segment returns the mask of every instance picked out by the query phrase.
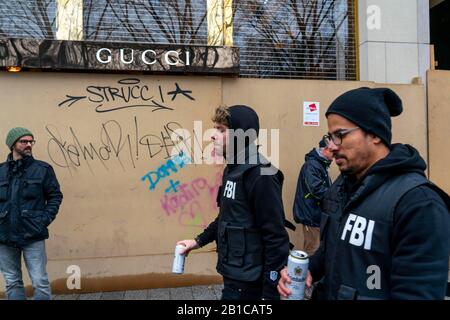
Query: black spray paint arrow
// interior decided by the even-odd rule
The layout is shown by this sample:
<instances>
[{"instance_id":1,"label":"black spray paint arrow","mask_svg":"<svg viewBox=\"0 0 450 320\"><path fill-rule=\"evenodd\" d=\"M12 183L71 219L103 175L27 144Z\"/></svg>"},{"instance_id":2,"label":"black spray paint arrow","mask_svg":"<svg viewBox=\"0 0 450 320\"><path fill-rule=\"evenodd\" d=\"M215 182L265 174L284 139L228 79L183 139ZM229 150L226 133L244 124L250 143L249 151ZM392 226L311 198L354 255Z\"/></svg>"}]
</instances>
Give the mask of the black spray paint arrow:
<instances>
[{"instance_id":1,"label":"black spray paint arrow","mask_svg":"<svg viewBox=\"0 0 450 320\"><path fill-rule=\"evenodd\" d=\"M69 107L73 104L83 99L87 98L87 96L74 96L66 95L66 96L68 99L58 104L59 108L60 107L69 102L71 103L67 106Z\"/></svg>"}]
</instances>

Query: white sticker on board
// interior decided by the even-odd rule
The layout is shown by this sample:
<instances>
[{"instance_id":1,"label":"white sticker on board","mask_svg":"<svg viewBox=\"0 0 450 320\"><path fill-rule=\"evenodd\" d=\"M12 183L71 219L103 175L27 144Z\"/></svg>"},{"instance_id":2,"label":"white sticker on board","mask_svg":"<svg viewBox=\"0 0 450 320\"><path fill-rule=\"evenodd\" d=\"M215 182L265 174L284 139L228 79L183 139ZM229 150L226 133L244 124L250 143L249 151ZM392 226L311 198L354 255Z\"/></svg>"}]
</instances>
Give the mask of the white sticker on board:
<instances>
[{"instance_id":1,"label":"white sticker on board","mask_svg":"<svg viewBox=\"0 0 450 320\"><path fill-rule=\"evenodd\" d=\"M320 103L318 102L309 102L305 101L303 105L303 125L306 126L319 126L320 124Z\"/></svg>"}]
</instances>

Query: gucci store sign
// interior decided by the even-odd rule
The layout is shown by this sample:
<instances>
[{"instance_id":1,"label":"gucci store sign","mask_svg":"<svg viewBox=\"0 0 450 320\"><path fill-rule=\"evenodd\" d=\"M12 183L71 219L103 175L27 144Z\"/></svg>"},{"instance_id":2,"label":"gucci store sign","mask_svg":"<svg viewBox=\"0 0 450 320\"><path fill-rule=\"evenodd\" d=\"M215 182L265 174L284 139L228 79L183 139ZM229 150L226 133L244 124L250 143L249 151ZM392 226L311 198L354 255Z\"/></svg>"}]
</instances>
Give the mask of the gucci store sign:
<instances>
[{"instance_id":1,"label":"gucci store sign","mask_svg":"<svg viewBox=\"0 0 450 320\"><path fill-rule=\"evenodd\" d=\"M168 73L232 74L239 75L239 50L235 47L226 47L166 44L129 43L82 41L41 40L37 39L9 39L0 39L0 67L19 66L23 68L31 68L59 70L96 70L100 72L107 71L134 71Z\"/></svg>"}]
</instances>

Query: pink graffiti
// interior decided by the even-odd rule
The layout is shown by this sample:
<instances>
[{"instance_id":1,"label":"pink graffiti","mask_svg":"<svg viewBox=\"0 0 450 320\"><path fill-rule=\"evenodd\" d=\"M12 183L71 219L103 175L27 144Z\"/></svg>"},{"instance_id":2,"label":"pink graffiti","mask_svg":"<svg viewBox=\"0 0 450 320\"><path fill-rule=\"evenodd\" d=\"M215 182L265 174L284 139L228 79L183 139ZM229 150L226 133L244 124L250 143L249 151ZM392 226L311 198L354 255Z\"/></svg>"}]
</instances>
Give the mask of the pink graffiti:
<instances>
[{"instance_id":1,"label":"pink graffiti","mask_svg":"<svg viewBox=\"0 0 450 320\"><path fill-rule=\"evenodd\" d=\"M178 214L178 220L179 224L185 226L190 225L189 222L196 218L196 220L201 219L201 226L206 227L209 222L205 220L205 214L209 211L213 211L217 210L217 204L216 202L218 190L222 182L222 172L218 172L216 175L213 183L209 184L206 178L197 178L188 183L180 184L176 193L166 193L163 198L160 199L161 207L167 216ZM204 208L198 199L206 192L209 202L207 208Z\"/></svg>"}]
</instances>

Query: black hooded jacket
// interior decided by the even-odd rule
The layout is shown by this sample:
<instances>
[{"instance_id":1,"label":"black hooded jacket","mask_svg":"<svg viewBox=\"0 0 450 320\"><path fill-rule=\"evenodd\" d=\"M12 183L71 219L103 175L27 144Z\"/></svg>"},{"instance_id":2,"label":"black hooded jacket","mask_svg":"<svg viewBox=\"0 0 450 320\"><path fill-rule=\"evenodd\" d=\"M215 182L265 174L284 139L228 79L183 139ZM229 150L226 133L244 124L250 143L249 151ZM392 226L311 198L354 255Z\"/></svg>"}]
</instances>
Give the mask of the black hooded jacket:
<instances>
[{"instance_id":1,"label":"black hooded jacket","mask_svg":"<svg viewBox=\"0 0 450 320\"><path fill-rule=\"evenodd\" d=\"M415 149L408 145L396 144L391 146L391 151L387 157L375 163L359 181L351 181L348 176L341 175L333 185L323 200L323 213L321 223L321 246L310 260L310 270L314 281L319 281L314 295L320 299L444 299L448 273L450 222L449 214L450 197L426 179L424 173L426 164Z\"/></svg>"},{"instance_id":2,"label":"black hooded jacket","mask_svg":"<svg viewBox=\"0 0 450 320\"><path fill-rule=\"evenodd\" d=\"M329 161L318 153L317 149L314 149L305 155L305 162L302 167L299 174L295 196L293 210L293 214L295 222L312 227L320 227L321 211L321 203L324 195L331 185L331 181L328 175L327 169L330 165L330 161Z\"/></svg>"},{"instance_id":3,"label":"black hooded jacket","mask_svg":"<svg viewBox=\"0 0 450 320\"><path fill-rule=\"evenodd\" d=\"M279 274L274 279L274 271L279 272L286 264L289 251L289 237L284 226L285 217L282 200L282 194L283 174L276 169L272 175L261 175L261 168L257 166L245 172L243 183L249 206L251 210L247 213L252 216L256 230L260 234L263 254L262 270L258 280L262 282L263 289L262 298L273 299L278 299L279 295L276 288L278 282ZM230 114L230 129L241 129L245 131L253 128L257 134L259 130L259 123L257 115L253 110L244 106L234 106L229 108ZM247 164L249 156L257 151L253 144L253 139L248 139L243 148L239 148L238 144L234 144L235 150L232 161L228 161L224 176L231 174L241 166L237 161L240 155L244 155ZM203 246L210 242L220 240L218 234L220 217L218 217L196 239L199 245ZM225 200L223 187L219 189L218 204ZM221 245L217 249L221 251ZM251 282L255 279L247 279ZM219 257L222 253L218 251Z\"/></svg>"},{"instance_id":4,"label":"black hooded jacket","mask_svg":"<svg viewBox=\"0 0 450 320\"><path fill-rule=\"evenodd\" d=\"M60 187L53 169L49 164L42 161L36 160L31 156L27 156L20 160L14 161L10 153L6 162L0 164L0 243L17 247L22 247L34 242L47 239L49 235L47 227L55 218L58 212L63 196L60 190Z\"/></svg>"}]
</instances>

